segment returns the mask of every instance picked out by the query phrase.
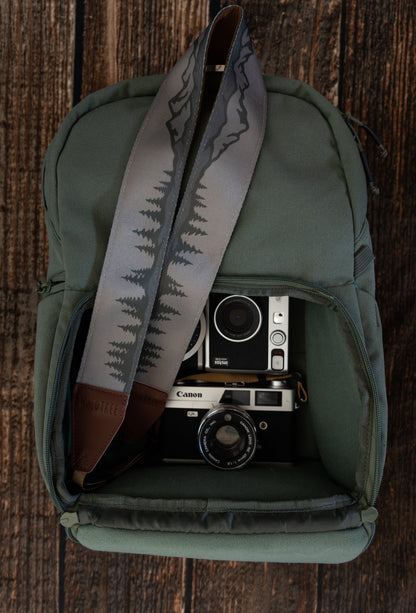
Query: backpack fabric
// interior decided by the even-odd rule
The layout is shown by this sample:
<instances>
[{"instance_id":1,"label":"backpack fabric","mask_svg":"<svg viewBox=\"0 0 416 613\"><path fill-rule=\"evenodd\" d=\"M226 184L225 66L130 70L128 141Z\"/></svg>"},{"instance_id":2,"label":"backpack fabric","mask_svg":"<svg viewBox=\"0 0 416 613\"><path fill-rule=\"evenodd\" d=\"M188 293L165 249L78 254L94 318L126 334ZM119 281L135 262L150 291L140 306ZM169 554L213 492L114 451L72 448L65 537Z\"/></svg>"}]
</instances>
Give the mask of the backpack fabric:
<instances>
[{"instance_id":1,"label":"backpack fabric","mask_svg":"<svg viewBox=\"0 0 416 613\"><path fill-rule=\"evenodd\" d=\"M375 297L374 260L366 214L368 185L357 145L341 113L316 91L302 82L280 77L264 77L268 107L266 130L262 148L245 201L213 286L213 292L253 296L290 296L290 364L304 374L309 400L295 414L295 461L292 465L251 463L239 471L219 471L204 464L139 463L94 491L82 491L70 481L71 430L70 403L123 176L135 137L165 76L152 76L127 80L89 95L67 115L47 152L43 170L42 187L49 244L49 268L38 311L35 369L35 422L37 453L42 475L69 537L85 546L98 550L225 560L332 563L350 561L367 548L374 534L377 512L374 507L380 484L386 449L387 410L381 325Z\"/></svg>"}]
</instances>

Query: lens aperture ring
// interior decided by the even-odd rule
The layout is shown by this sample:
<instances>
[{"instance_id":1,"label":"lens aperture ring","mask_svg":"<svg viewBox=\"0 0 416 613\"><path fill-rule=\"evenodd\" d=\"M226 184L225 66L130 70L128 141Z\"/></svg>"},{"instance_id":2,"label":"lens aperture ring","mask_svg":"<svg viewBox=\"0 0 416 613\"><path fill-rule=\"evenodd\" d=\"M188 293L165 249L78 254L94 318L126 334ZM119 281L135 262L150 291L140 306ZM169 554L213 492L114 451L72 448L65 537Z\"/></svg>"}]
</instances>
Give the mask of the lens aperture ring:
<instances>
[{"instance_id":1,"label":"lens aperture ring","mask_svg":"<svg viewBox=\"0 0 416 613\"><path fill-rule=\"evenodd\" d=\"M247 412L234 405L221 405L208 411L201 421L198 432L198 442L200 451L204 459L211 465L224 470L231 470L241 468L251 460L255 452L257 440L255 424Z\"/></svg>"}]
</instances>

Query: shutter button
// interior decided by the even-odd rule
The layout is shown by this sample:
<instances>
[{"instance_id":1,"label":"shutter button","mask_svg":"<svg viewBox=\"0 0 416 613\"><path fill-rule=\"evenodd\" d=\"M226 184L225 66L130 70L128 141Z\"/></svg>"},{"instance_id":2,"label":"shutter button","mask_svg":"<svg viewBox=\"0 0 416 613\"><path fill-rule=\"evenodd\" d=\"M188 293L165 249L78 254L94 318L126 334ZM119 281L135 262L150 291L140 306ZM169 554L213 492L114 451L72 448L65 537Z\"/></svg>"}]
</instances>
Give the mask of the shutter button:
<instances>
[{"instance_id":1,"label":"shutter button","mask_svg":"<svg viewBox=\"0 0 416 613\"><path fill-rule=\"evenodd\" d=\"M286 335L283 331L277 330L271 334L271 341L274 345L279 346L285 343L286 339Z\"/></svg>"}]
</instances>

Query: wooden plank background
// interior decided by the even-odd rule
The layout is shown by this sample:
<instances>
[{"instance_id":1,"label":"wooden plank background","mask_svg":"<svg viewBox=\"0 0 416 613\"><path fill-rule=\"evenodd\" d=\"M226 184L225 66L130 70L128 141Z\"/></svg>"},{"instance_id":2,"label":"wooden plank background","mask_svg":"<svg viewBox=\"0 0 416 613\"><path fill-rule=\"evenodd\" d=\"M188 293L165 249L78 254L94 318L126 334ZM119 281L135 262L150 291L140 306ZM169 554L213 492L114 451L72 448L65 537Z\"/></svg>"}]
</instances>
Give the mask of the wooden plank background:
<instances>
[{"instance_id":1,"label":"wooden plank background","mask_svg":"<svg viewBox=\"0 0 416 613\"><path fill-rule=\"evenodd\" d=\"M215 0L0 0L0 317L0 611L15 612L206 612L413 612L415 608L416 427L414 418L415 364L415 127L415 32L416 4L411 0L249 0L242 2L263 71L306 80L336 104L367 122L381 136L391 155L386 161L379 160L370 141L367 145L370 163L382 193L370 199L369 214L376 257L378 298L383 321L390 414L389 447L385 474L377 506L381 514L373 544L361 557L345 566L216 562L90 552L66 540L40 477L35 454L32 411L34 339L37 298L34 292L36 280L46 275L47 249L40 194L40 168L46 147L72 104L96 89L128 77L165 72L224 3Z\"/></svg>"}]
</instances>

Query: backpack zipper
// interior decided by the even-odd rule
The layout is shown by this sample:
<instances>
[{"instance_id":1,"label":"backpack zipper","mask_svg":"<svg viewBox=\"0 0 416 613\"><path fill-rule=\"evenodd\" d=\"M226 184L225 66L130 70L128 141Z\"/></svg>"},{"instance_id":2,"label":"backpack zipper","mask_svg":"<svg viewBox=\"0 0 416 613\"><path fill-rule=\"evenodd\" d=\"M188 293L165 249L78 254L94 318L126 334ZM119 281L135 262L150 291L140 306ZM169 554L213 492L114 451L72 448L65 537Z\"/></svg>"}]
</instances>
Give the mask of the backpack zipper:
<instances>
[{"instance_id":1,"label":"backpack zipper","mask_svg":"<svg viewBox=\"0 0 416 613\"><path fill-rule=\"evenodd\" d=\"M85 307L94 295L94 292L91 292L82 299L75 308L72 314L66 330L64 338L62 342L56 365L54 381L51 398L49 405L50 409L48 415L44 441L45 441L45 461L46 475L49 486L50 496L55 506L62 512L66 509L56 490L53 481L53 463L54 459L50 449L50 444L56 409L57 398L61 379L62 369L65 362L66 356L68 349L68 344L75 321L83 312Z\"/></svg>"},{"instance_id":2,"label":"backpack zipper","mask_svg":"<svg viewBox=\"0 0 416 613\"><path fill-rule=\"evenodd\" d=\"M373 403L378 446L375 455L375 475L368 504L373 505L378 495L381 479L381 468L380 464L382 432L380 409L376 385L372 366L359 331L349 312L339 299L324 289L310 284L275 278L249 278L229 276L218 276L212 289L225 292L243 290L248 293L253 290L253 294L261 288L269 294L272 289L277 289L280 295L282 291L291 290L317 298L322 302L339 310L351 331L353 340L361 359L369 386Z\"/></svg>"},{"instance_id":3,"label":"backpack zipper","mask_svg":"<svg viewBox=\"0 0 416 613\"><path fill-rule=\"evenodd\" d=\"M63 290L65 286L65 282L63 274L57 276L58 278L52 280L52 279L44 281L37 281L36 288L36 293L42 296L42 298L52 294L58 293L58 292Z\"/></svg>"},{"instance_id":4,"label":"backpack zipper","mask_svg":"<svg viewBox=\"0 0 416 613\"><path fill-rule=\"evenodd\" d=\"M372 172L369 165L368 158L354 125L363 128L375 142L379 151L379 156L384 159L388 156L387 150L383 145L379 138L369 126L353 116L351 114L341 113L346 123L352 134L358 148L363 165L365 171L370 192L374 195L379 195L380 191L378 187L376 186Z\"/></svg>"}]
</instances>

